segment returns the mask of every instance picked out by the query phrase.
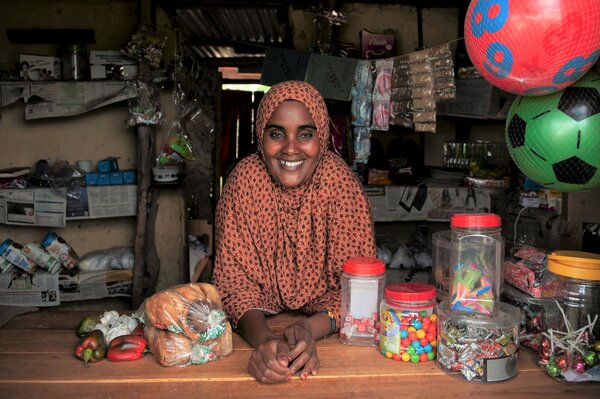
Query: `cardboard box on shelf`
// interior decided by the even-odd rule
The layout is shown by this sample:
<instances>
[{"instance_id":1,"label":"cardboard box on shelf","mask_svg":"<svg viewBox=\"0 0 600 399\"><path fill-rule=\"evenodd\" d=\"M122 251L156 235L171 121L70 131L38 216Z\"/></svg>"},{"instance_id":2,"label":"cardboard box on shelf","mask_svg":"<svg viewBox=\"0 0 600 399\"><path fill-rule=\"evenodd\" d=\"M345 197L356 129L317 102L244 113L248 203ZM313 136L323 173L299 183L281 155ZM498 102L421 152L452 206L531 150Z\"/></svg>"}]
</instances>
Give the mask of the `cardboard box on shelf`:
<instances>
[{"instance_id":1,"label":"cardboard box on shelf","mask_svg":"<svg viewBox=\"0 0 600 399\"><path fill-rule=\"evenodd\" d=\"M90 70L92 80L99 80L103 79L114 80L127 80L136 78L138 73L138 69L137 65L91 65Z\"/></svg>"},{"instance_id":2,"label":"cardboard box on shelf","mask_svg":"<svg viewBox=\"0 0 600 399\"><path fill-rule=\"evenodd\" d=\"M362 59L368 60L373 59L379 59L393 57L395 54L395 46L393 30L387 30L382 33L373 33L363 29L360 33L361 45L361 51Z\"/></svg>"},{"instance_id":3,"label":"cardboard box on shelf","mask_svg":"<svg viewBox=\"0 0 600 399\"><path fill-rule=\"evenodd\" d=\"M128 57L119 51L115 50L91 50L90 53L90 65L132 65L137 66L138 62L134 59Z\"/></svg>"}]
</instances>

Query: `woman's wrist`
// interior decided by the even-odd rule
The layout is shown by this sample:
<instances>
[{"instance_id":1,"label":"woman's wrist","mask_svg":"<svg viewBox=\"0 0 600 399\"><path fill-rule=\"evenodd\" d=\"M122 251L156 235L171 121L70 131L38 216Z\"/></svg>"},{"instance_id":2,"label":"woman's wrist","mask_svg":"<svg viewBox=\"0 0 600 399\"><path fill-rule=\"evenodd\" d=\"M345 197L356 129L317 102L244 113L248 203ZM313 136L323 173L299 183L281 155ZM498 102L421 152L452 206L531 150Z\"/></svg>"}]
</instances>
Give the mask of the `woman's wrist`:
<instances>
[{"instance_id":1,"label":"woman's wrist","mask_svg":"<svg viewBox=\"0 0 600 399\"><path fill-rule=\"evenodd\" d=\"M313 338L318 339L326 337L330 335L336 331L335 315L329 311L323 311L316 313L301 322L309 331L313 337Z\"/></svg>"}]
</instances>

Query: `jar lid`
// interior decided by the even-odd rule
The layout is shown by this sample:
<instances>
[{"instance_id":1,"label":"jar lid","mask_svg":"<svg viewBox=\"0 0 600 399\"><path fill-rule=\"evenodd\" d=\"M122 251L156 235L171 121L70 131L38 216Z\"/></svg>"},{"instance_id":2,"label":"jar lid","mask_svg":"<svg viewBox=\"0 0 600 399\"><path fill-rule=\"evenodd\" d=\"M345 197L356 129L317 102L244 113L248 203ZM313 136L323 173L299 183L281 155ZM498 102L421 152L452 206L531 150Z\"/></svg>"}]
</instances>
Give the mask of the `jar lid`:
<instances>
[{"instance_id":1,"label":"jar lid","mask_svg":"<svg viewBox=\"0 0 600 399\"><path fill-rule=\"evenodd\" d=\"M343 271L354 274L361 275L372 275L383 274L385 271L385 263L377 258L371 257L355 257L347 260L343 263L342 267Z\"/></svg>"},{"instance_id":2,"label":"jar lid","mask_svg":"<svg viewBox=\"0 0 600 399\"><path fill-rule=\"evenodd\" d=\"M457 213L452 215L450 223L452 227L467 228L484 228L501 227L501 219L498 215L490 213Z\"/></svg>"},{"instance_id":3,"label":"jar lid","mask_svg":"<svg viewBox=\"0 0 600 399\"><path fill-rule=\"evenodd\" d=\"M421 301L436 299L436 288L432 285L421 283L394 283L386 286L384 290L385 297L392 300L409 301Z\"/></svg>"},{"instance_id":4,"label":"jar lid","mask_svg":"<svg viewBox=\"0 0 600 399\"><path fill-rule=\"evenodd\" d=\"M547 269L553 273L573 278L592 280L600 280L600 255L586 252L562 250L553 252L547 257Z\"/></svg>"},{"instance_id":5,"label":"jar lid","mask_svg":"<svg viewBox=\"0 0 600 399\"><path fill-rule=\"evenodd\" d=\"M523 303L529 305L541 306L544 299L540 298L534 297L526 293L515 287L508 284L504 284L502 294L505 298L516 302Z\"/></svg>"}]
</instances>

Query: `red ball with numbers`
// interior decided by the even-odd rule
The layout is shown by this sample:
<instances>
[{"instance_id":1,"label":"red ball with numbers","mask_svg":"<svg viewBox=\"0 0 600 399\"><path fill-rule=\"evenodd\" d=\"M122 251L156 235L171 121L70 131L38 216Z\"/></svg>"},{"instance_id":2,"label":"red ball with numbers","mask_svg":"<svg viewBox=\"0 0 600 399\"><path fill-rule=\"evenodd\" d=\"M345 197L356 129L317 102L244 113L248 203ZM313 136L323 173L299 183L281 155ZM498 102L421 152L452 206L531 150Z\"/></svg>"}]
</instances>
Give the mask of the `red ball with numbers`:
<instances>
[{"instance_id":1,"label":"red ball with numbers","mask_svg":"<svg viewBox=\"0 0 600 399\"><path fill-rule=\"evenodd\" d=\"M466 48L473 65L488 82L505 91L524 96L536 96L552 93L571 85L586 73L600 56L600 0L472 0L467 10L464 27Z\"/></svg>"}]
</instances>

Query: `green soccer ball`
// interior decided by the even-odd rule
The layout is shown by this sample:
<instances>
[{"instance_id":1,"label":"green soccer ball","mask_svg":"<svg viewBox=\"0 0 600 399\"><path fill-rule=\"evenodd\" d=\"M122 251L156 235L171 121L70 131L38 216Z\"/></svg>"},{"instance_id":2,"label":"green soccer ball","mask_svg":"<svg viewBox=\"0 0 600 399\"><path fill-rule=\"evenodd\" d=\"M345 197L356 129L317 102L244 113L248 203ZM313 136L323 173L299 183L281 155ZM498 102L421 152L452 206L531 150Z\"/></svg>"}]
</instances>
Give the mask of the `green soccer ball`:
<instances>
[{"instance_id":1,"label":"green soccer ball","mask_svg":"<svg viewBox=\"0 0 600 399\"><path fill-rule=\"evenodd\" d=\"M541 96L518 96L512 105L507 117L505 137L509 152L515 163L524 174L544 187L564 191L580 191L600 187L600 110L600 74L592 70L571 86L549 95Z\"/></svg>"}]
</instances>

